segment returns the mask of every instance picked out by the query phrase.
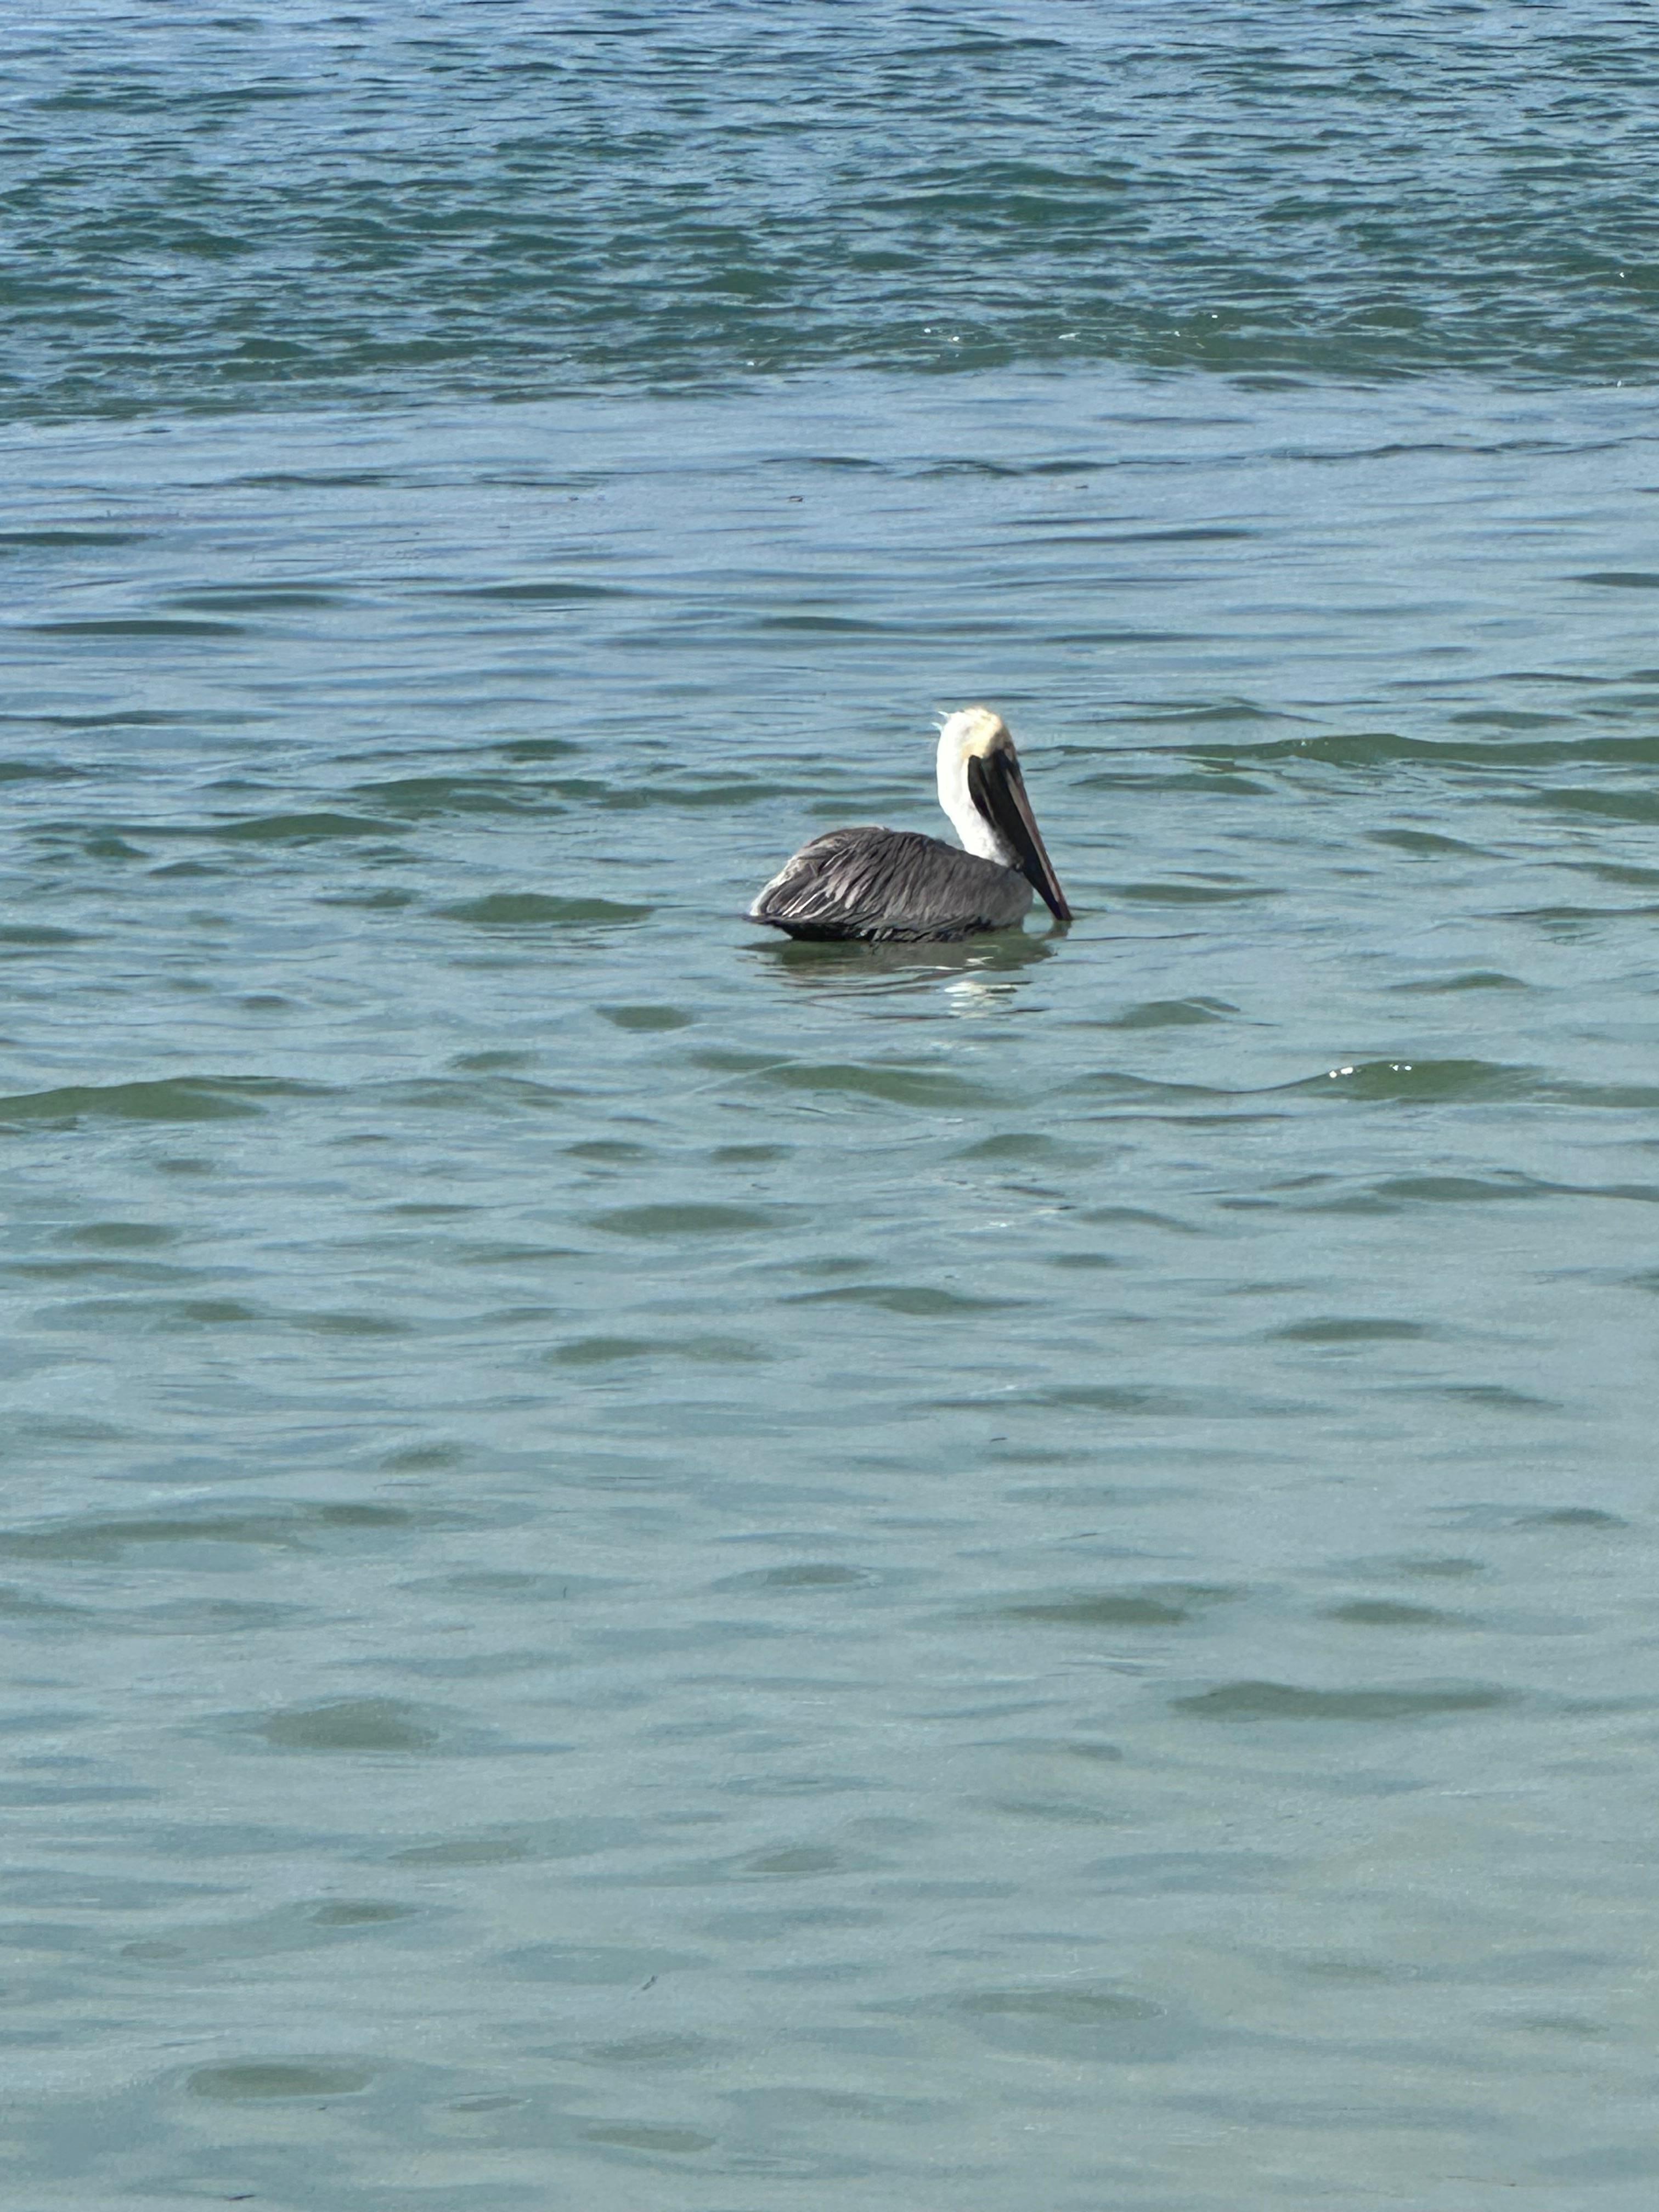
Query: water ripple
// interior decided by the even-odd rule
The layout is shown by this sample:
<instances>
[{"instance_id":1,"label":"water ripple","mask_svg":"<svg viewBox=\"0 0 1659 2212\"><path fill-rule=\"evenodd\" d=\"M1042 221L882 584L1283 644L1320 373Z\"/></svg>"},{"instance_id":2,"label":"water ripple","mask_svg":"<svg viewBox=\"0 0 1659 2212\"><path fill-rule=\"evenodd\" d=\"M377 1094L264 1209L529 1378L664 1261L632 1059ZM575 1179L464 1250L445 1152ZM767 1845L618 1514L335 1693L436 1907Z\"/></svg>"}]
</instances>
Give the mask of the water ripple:
<instances>
[{"instance_id":1,"label":"water ripple","mask_svg":"<svg viewBox=\"0 0 1659 2212\"><path fill-rule=\"evenodd\" d=\"M1645 25L1615 8L1587 40L1570 14L1528 18L1522 47L1396 15L1196 3L1175 15L1043 8L1044 36L955 26L944 37L902 7L868 9L852 39L836 9L798 8L784 40L757 0L733 0L686 42L675 18L630 15L624 40L597 3L558 11L558 66L549 65L545 10L417 39L395 17L316 31L300 15L266 26L257 79L235 23L195 9L166 20L106 11L81 28L21 38L13 58L16 129L7 156L9 377L15 399L41 413L187 404L291 404L296 392L518 391L574 378L724 385L836 361L910 373L1106 360L1225 375L1379 379L1452 368L1551 380L1642 378L1652 356L1656 308L1636 88L1645 82ZM1593 586L1650 589L1651 571L1600 565L1580 572ZM487 588L565 596L569 586L527 581ZM318 473L296 467L258 480L307 485ZM956 123L977 118L971 160Z\"/></svg>"}]
</instances>

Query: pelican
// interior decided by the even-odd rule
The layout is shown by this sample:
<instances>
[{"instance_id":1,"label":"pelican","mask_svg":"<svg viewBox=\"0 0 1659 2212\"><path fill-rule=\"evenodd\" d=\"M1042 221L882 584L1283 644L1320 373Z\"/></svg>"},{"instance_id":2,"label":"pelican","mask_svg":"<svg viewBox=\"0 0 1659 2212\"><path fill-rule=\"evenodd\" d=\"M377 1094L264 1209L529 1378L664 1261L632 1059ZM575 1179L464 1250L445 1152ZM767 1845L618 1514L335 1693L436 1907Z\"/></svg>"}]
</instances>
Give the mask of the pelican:
<instances>
[{"instance_id":1,"label":"pelican","mask_svg":"<svg viewBox=\"0 0 1659 2212\"><path fill-rule=\"evenodd\" d=\"M1033 817L1012 736L1001 719L988 708L975 706L952 713L942 725L936 757L939 799L966 850L916 833L867 825L832 830L805 845L763 889L749 910L751 918L802 939L887 941L949 940L1018 924L1030 906L1034 886L1059 922L1072 919Z\"/></svg>"}]
</instances>

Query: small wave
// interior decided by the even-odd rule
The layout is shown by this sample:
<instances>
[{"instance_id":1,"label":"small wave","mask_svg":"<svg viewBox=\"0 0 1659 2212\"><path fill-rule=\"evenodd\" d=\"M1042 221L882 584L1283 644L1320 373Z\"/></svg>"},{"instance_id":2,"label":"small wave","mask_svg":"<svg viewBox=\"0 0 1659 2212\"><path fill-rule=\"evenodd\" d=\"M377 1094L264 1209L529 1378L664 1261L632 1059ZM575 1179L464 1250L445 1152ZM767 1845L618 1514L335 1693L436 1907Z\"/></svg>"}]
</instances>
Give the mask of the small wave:
<instances>
[{"instance_id":1,"label":"small wave","mask_svg":"<svg viewBox=\"0 0 1659 2212\"><path fill-rule=\"evenodd\" d=\"M756 1070L756 1079L778 1089L863 1097L893 1103L933 1109L966 1109L989 1103L989 1094L976 1083L945 1070L853 1063L810 1063L792 1060Z\"/></svg>"},{"instance_id":2,"label":"small wave","mask_svg":"<svg viewBox=\"0 0 1659 2212\"><path fill-rule=\"evenodd\" d=\"M70 550L124 547L143 542L145 532L137 531L88 529L67 527L0 531L0 550Z\"/></svg>"},{"instance_id":3,"label":"small wave","mask_svg":"<svg viewBox=\"0 0 1659 2212\"><path fill-rule=\"evenodd\" d=\"M791 786L753 778L726 778L715 781L693 783L677 780L670 775L617 795L631 806L695 810L711 808L723 811L793 795Z\"/></svg>"},{"instance_id":4,"label":"small wave","mask_svg":"<svg viewBox=\"0 0 1659 2212\"><path fill-rule=\"evenodd\" d=\"M549 736L507 741L492 749L504 759L523 761L564 758L581 751L581 745L575 740Z\"/></svg>"},{"instance_id":5,"label":"small wave","mask_svg":"<svg viewBox=\"0 0 1659 2212\"><path fill-rule=\"evenodd\" d=\"M1393 992L1402 994L1430 995L1483 990L1526 990L1533 988L1523 980L1496 969L1472 969L1446 976L1417 979L1389 986Z\"/></svg>"},{"instance_id":6,"label":"small wave","mask_svg":"<svg viewBox=\"0 0 1659 2212\"><path fill-rule=\"evenodd\" d=\"M375 2076L371 2068L294 2058L287 2056L270 2059L252 2058L196 2068L185 2080L188 2093L215 2103L256 2105L299 2100L309 2106L325 2106L334 2099L360 2094L370 2087Z\"/></svg>"},{"instance_id":7,"label":"small wave","mask_svg":"<svg viewBox=\"0 0 1659 2212\"><path fill-rule=\"evenodd\" d=\"M1187 883L1170 881L1140 881L1109 884L1107 888L1111 897L1138 902L1175 905L1200 905L1238 902L1272 899L1285 896L1283 887L1243 884Z\"/></svg>"},{"instance_id":8,"label":"small wave","mask_svg":"<svg viewBox=\"0 0 1659 2212\"><path fill-rule=\"evenodd\" d=\"M172 593L167 604L190 612L210 613L221 609L239 612L300 611L334 607L347 604L348 595L344 591L314 586L242 586L225 585Z\"/></svg>"},{"instance_id":9,"label":"small wave","mask_svg":"<svg viewBox=\"0 0 1659 2212\"><path fill-rule=\"evenodd\" d=\"M1284 1091L1364 1103L1396 1102L1405 1103L1479 1103L1539 1097L1540 1094L1540 1075L1534 1067L1474 1060L1376 1060L1341 1064L1317 1075L1281 1087Z\"/></svg>"},{"instance_id":10,"label":"small wave","mask_svg":"<svg viewBox=\"0 0 1659 2212\"><path fill-rule=\"evenodd\" d=\"M1085 1630L1182 1626L1220 1604L1243 1595L1243 1590L1231 1586L1176 1583L1121 1589L1061 1592L1048 1595L1024 1595L989 1608L994 1618Z\"/></svg>"},{"instance_id":11,"label":"small wave","mask_svg":"<svg viewBox=\"0 0 1659 2212\"><path fill-rule=\"evenodd\" d=\"M475 1115L481 1112L532 1111L559 1112L580 1093L520 1077L473 1073L459 1076L434 1076L394 1082L380 1088L377 1095L387 1103L422 1110Z\"/></svg>"},{"instance_id":12,"label":"small wave","mask_svg":"<svg viewBox=\"0 0 1659 2212\"><path fill-rule=\"evenodd\" d=\"M1192 998L1172 1000L1151 1000L1130 1006L1103 1024L1107 1029L1135 1030L1203 1025L1223 1021L1240 1010L1230 1001L1202 998Z\"/></svg>"},{"instance_id":13,"label":"small wave","mask_svg":"<svg viewBox=\"0 0 1659 2212\"><path fill-rule=\"evenodd\" d=\"M40 1091L0 1097L0 1129L21 1130L45 1126L69 1129L85 1121L103 1119L144 1122L192 1122L254 1117L273 1101L327 1096L326 1087L269 1078L207 1078L179 1077L100 1085L69 1085Z\"/></svg>"},{"instance_id":14,"label":"small wave","mask_svg":"<svg viewBox=\"0 0 1659 2212\"><path fill-rule=\"evenodd\" d=\"M1091 2064L1116 2063L1139 2067L1177 2061L1205 2040L1203 2032L1169 2006L1125 1990L1073 1978L1051 1984L971 1990L953 2000L953 2009L988 2040L1020 2057Z\"/></svg>"},{"instance_id":15,"label":"small wave","mask_svg":"<svg viewBox=\"0 0 1659 2212\"><path fill-rule=\"evenodd\" d=\"M0 1534L0 1558L52 1562L105 1562L122 1559L137 1547L204 1545L283 1552L326 1549L353 1537L400 1534L423 1526L449 1525L452 1516L369 1500L342 1500L292 1504L261 1504L231 1511L206 1508L198 1511L161 1510L151 1515L96 1513Z\"/></svg>"},{"instance_id":16,"label":"small wave","mask_svg":"<svg viewBox=\"0 0 1659 2212\"><path fill-rule=\"evenodd\" d=\"M712 1586L721 1592L784 1590L788 1592L847 1589L863 1589L878 1586L882 1577L875 1570L851 1566L839 1561L805 1561L738 1572L719 1578Z\"/></svg>"},{"instance_id":17,"label":"small wave","mask_svg":"<svg viewBox=\"0 0 1659 2212\"><path fill-rule=\"evenodd\" d=\"M511 778L456 775L407 776L359 785L349 795L404 820L441 818L449 815L505 814L546 808L546 800L530 786Z\"/></svg>"},{"instance_id":18,"label":"small wave","mask_svg":"<svg viewBox=\"0 0 1659 2212\"><path fill-rule=\"evenodd\" d=\"M396 826L383 820L324 810L243 817L214 823L208 834L227 840L247 842L306 844L324 840L387 836Z\"/></svg>"},{"instance_id":19,"label":"small wave","mask_svg":"<svg viewBox=\"0 0 1659 2212\"><path fill-rule=\"evenodd\" d=\"M11 947L21 951L61 947L86 941L84 933L45 924L9 924L0 927L0 948Z\"/></svg>"},{"instance_id":20,"label":"small wave","mask_svg":"<svg viewBox=\"0 0 1659 2212\"><path fill-rule=\"evenodd\" d=\"M446 589L446 596L487 601L546 605L629 599L638 595L628 586L556 579L542 579Z\"/></svg>"},{"instance_id":21,"label":"small wave","mask_svg":"<svg viewBox=\"0 0 1659 2212\"><path fill-rule=\"evenodd\" d=\"M1176 757L1195 760L1210 770L1243 771L1311 762L1334 768L1361 770L1416 764L1461 775L1565 765L1642 767L1659 763L1659 735L1630 734L1589 725L1567 715L1526 716L1488 710L1451 718L1458 723L1515 730L1577 722L1572 736L1474 738L1462 741L1408 736L1395 732L1323 732L1224 747L1207 742L1181 749ZM1104 787L1123 781L1119 772L1084 781ZM1540 803L1550 795L1547 792L1529 794L1529 803Z\"/></svg>"},{"instance_id":22,"label":"small wave","mask_svg":"<svg viewBox=\"0 0 1659 2212\"><path fill-rule=\"evenodd\" d=\"M1230 1102L1257 1094L1233 1091L1202 1085L1160 1081L1115 1070L1102 1070L1080 1077L1066 1087L1073 1091L1105 1096L1128 1103L1182 1105Z\"/></svg>"},{"instance_id":23,"label":"small wave","mask_svg":"<svg viewBox=\"0 0 1659 2212\"><path fill-rule=\"evenodd\" d=\"M1591 787L1544 787L1523 796L1519 802L1534 811L1598 817L1609 820L1648 823L1659 822L1659 793L1640 787L1610 788Z\"/></svg>"},{"instance_id":24,"label":"small wave","mask_svg":"<svg viewBox=\"0 0 1659 2212\"><path fill-rule=\"evenodd\" d=\"M596 1335L571 1340L545 1355L551 1364L579 1368L600 1368L653 1359L678 1360L696 1365L743 1366L766 1363L772 1356L758 1343L741 1338L706 1334L685 1338L641 1338L617 1335Z\"/></svg>"},{"instance_id":25,"label":"small wave","mask_svg":"<svg viewBox=\"0 0 1659 2212\"><path fill-rule=\"evenodd\" d=\"M1200 1718L1231 1721L1359 1722L1368 1723L1424 1720L1512 1707L1521 1702L1519 1692L1495 1685L1474 1683L1323 1690L1272 1680L1242 1680L1171 1700L1174 1709Z\"/></svg>"},{"instance_id":26,"label":"small wave","mask_svg":"<svg viewBox=\"0 0 1659 2212\"><path fill-rule=\"evenodd\" d=\"M1350 1600L1326 1608L1324 1617L1348 1626L1415 1630L1468 1627L1468 1619L1435 1607L1386 1599Z\"/></svg>"},{"instance_id":27,"label":"small wave","mask_svg":"<svg viewBox=\"0 0 1659 2212\"><path fill-rule=\"evenodd\" d=\"M85 772L70 763L11 758L0 761L0 785L39 781L46 782L76 781Z\"/></svg>"},{"instance_id":28,"label":"small wave","mask_svg":"<svg viewBox=\"0 0 1659 2212\"><path fill-rule=\"evenodd\" d=\"M1383 1201L1455 1205L1512 1202L1555 1195L1560 1187L1518 1172L1504 1175L1423 1175L1385 1178L1373 1186L1376 1194Z\"/></svg>"},{"instance_id":29,"label":"small wave","mask_svg":"<svg viewBox=\"0 0 1659 2212\"><path fill-rule=\"evenodd\" d=\"M245 635L244 625L227 621L191 617L113 617L56 619L27 626L34 635L92 638L131 639L135 638L227 639Z\"/></svg>"},{"instance_id":30,"label":"small wave","mask_svg":"<svg viewBox=\"0 0 1659 2212\"><path fill-rule=\"evenodd\" d=\"M653 1033L676 1030L692 1025L696 1017L681 1009L659 1004L635 1003L597 1006L594 1011L611 1024L625 1031Z\"/></svg>"},{"instance_id":31,"label":"small wave","mask_svg":"<svg viewBox=\"0 0 1659 2212\"><path fill-rule=\"evenodd\" d=\"M1200 1410L1196 1395L1154 1385L1074 1383L1049 1385L1022 1394L1024 1402L1037 1407L1132 1417L1181 1416Z\"/></svg>"},{"instance_id":32,"label":"small wave","mask_svg":"<svg viewBox=\"0 0 1659 2212\"><path fill-rule=\"evenodd\" d=\"M1428 831L1403 826L1384 828L1365 832L1368 842L1425 859L1448 854L1468 854L1489 858L1486 849L1443 833Z\"/></svg>"},{"instance_id":33,"label":"small wave","mask_svg":"<svg viewBox=\"0 0 1659 2212\"><path fill-rule=\"evenodd\" d=\"M920 1318L942 1318L1005 1310L1024 1303L1018 1299L973 1296L926 1285L864 1283L792 1294L783 1302L791 1304L846 1304L872 1306L883 1310Z\"/></svg>"},{"instance_id":34,"label":"small wave","mask_svg":"<svg viewBox=\"0 0 1659 2212\"><path fill-rule=\"evenodd\" d=\"M801 611L781 615L763 616L757 618L757 626L764 630L798 633L878 636L892 633L895 625L865 618Z\"/></svg>"},{"instance_id":35,"label":"small wave","mask_svg":"<svg viewBox=\"0 0 1659 2212\"><path fill-rule=\"evenodd\" d=\"M441 1747L447 1730L405 1700L388 1698L334 1700L315 1705L288 1707L246 1724L276 1750L318 1753L428 1753Z\"/></svg>"},{"instance_id":36,"label":"small wave","mask_svg":"<svg viewBox=\"0 0 1659 2212\"><path fill-rule=\"evenodd\" d=\"M1404 1387L1412 1395L1443 1399L1486 1410L1534 1416L1541 1412L1561 1412L1560 1401L1503 1384L1468 1381L1465 1382L1413 1383Z\"/></svg>"},{"instance_id":37,"label":"small wave","mask_svg":"<svg viewBox=\"0 0 1659 2212\"><path fill-rule=\"evenodd\" d=\"M649 905L623 903L599 898L567 898L531 892L501 893L435 908L437 914L480 928L514 929L629 925L648 918L653 910Z\"/></svg>"},{"instance_id":38,"label":"small wave","mask_svg":"<svg viewBox=\"0 0 1659 2212\"><path fill-rule=\"evenodd\" d=\"M1426 1325L1406 1320L1384 1317L1316 1316L1284 1325L1268 1333L1276 1340L1291 1343L1344 1346L1373 1342L1415 1340L1434 1334Z\"/></svg>"},{"instance_id":39,"label":"small wave","mask_svg":"<svg viewBox=\"0 0 1659 2212\"><path fill-rule=\"evenodd\" d=\"M593 1225L612 1235L647 1238L744 1234L773 1228L778 1218L775 1212L739 1205L687 1202L643 1205L611 1210L593 1217Z\"/></svg>"}]
</instances>

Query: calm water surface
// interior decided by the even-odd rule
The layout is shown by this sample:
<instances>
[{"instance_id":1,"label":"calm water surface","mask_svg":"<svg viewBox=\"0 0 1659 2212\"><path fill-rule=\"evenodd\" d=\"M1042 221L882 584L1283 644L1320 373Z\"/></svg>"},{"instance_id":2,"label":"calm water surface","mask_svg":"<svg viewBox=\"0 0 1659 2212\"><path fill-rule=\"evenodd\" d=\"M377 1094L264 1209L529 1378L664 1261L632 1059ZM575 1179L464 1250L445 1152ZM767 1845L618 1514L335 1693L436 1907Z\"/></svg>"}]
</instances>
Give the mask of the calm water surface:
<instances>
[{"instance_id":1,"label":"calm water surface","mask_svg":"<svg viewBox=\"0 0 1659 2212\"><path fill-rule=\"evenodd\" d=\"M3 522L0 1069L5 2039L0 2203L46 2212L166 2212L229 2200L313 2211L1268 2212L1297 2205L1634 2212L1654 2200L1655 1329L1659 1315L1659 665L1650 222L1637 185L1634 10L1011 8L477 9L95 9L29 39L13 86ZM742 919L753 889L814 829L859 819L933 827L933 717L981 697L1007 714L1076 923L951 948L792 948ZM1198 305L1234 335L1165 343Z\"/></svg>"}]
</instances>

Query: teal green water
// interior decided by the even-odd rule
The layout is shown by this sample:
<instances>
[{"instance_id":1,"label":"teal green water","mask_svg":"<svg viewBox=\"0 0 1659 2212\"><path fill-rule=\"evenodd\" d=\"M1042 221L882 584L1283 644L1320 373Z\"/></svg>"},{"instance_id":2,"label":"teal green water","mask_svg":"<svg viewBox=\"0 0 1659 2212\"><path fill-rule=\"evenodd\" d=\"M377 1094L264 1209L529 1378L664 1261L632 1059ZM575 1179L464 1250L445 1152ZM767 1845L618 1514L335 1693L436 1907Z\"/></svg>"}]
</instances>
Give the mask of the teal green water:
<instances>
[{"instance_id":1,"label":"teal green water","mask_svg":"<svg viewBox=\"0 0 1659 2212\"><path fill-rule=\"evenodd\" d=\"M623 384L702 388L802 368L932 370L1109 360L1167 369L1392 376L1456 368L1512 380L1649 379L1659 302L1649 123L1656 71L1650 9L1639 0L1372 5L1351 0L1191 0L1177 9L1122 0L1004 0L768 5L765 0L437 0L389 9L289 0L253 7L104 3L15 25L0 296L10 325L0 381L30 413L268 404L297 390L364 401L436 392L519 397Z\"/></svg>"},{"instance_id":2,"label":"teal green water","mask_svg":"<svg viewBox=\"0 0 1659 2212\"><path fill-rule=\"evenodd\" d=\"M1656 338L1639 13L1577 8L483 8L103 9L19 37L7 141L0 1011L0 1629L6 2203L44 2212L171 2212L227 2200L324 2211L1274 2212L1299 2205L1645 2212L1653 2197L1654 1341L1659 1165ZM788 947L743 920L752 891L814 829L867 818L933 829L933 719L979 698L1006 714L1076 925L931 951Z\"/></svg>"}]
</instances>

